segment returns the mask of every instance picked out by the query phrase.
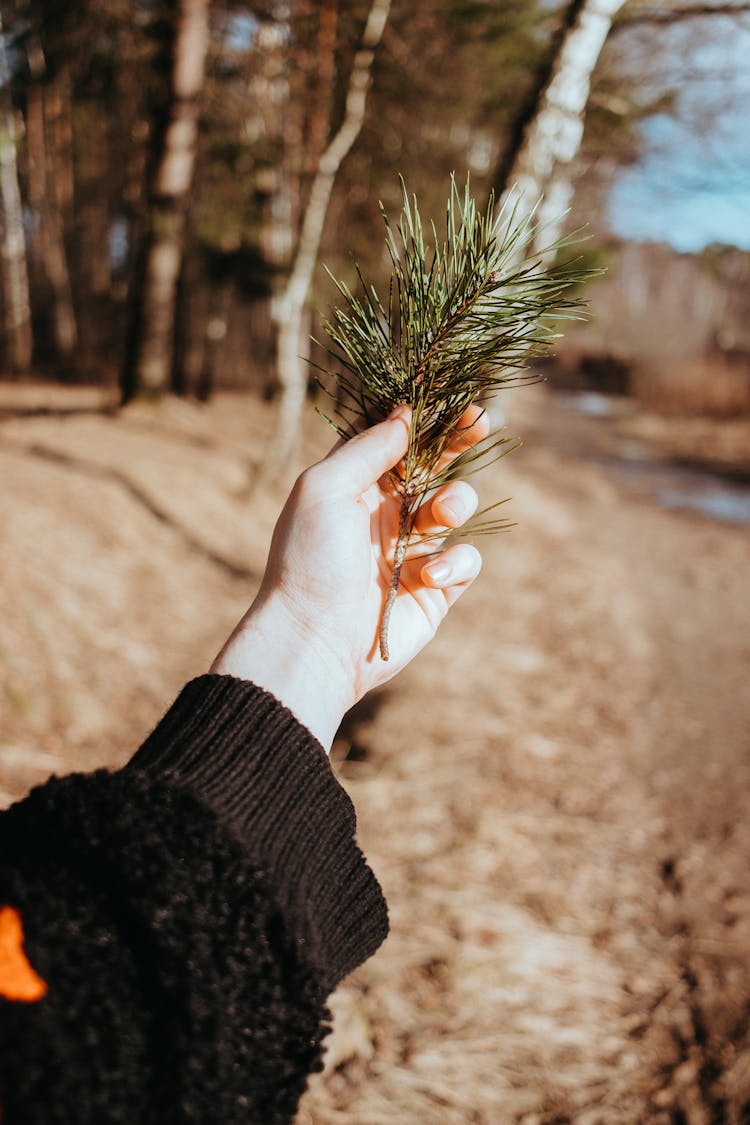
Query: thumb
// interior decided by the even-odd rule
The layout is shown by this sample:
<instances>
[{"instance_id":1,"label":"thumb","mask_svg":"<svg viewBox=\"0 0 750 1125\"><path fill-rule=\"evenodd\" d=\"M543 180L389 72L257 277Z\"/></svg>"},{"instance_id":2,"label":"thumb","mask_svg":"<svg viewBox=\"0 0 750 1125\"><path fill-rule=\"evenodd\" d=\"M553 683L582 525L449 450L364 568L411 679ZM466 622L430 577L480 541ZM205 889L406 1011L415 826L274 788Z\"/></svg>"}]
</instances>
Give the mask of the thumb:
<instances>
[{"instance_id":1,"label":"thumb","mask_svg":"<svg viewBox=\"0 0 750 1125\"><path fill-rule=\"evenodd\" d=\"M334 449L321 464L330 474L331 486L341 495L358 497L405 456L408 447L411 416L411 409L404 404L394 410L386 420L375 425Z\"/></svg>"}]
</instances>

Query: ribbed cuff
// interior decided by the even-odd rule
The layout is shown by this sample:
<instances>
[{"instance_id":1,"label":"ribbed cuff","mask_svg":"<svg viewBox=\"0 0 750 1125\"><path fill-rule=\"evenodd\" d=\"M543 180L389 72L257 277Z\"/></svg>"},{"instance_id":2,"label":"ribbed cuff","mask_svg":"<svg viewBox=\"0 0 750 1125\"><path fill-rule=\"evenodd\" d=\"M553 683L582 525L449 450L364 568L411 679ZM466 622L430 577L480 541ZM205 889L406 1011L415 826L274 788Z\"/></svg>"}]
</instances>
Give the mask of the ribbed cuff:
<instances>
[{"instance_id":1,"label":"ribbed cuff","mask_svg":"<svg viewBox=\"0 0 750 1125\"><path fill-rule=\"evenodd\" d=\"M323 748L293 714L269 693L248 682L225 676L207 675L191 681L125 769L179 784L196 794L239 836L253 862L266 874L270 888L304 955L319 971L328 989L376 950L387 934L387 912L381 889L354 840L356 821L353 805L333 775Z\"/></svg>"}]
</instances>

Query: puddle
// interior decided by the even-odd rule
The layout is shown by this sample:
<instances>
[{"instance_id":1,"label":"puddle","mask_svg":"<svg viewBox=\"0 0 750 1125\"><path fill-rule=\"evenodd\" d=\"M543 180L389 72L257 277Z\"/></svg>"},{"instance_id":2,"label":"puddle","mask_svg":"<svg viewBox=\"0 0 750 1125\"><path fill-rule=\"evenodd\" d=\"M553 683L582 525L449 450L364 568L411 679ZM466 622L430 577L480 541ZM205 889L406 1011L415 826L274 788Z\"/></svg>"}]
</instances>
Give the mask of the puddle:
<instances>
[{"instance_id":1,"label":"puddle","mask_svg":"<svg viewBox=\"0 0 750 1125\"><path fill-rule=\"evenodd\" d=\"M686 509L696 511L715 519L741 524L750 527L750 489L735 488L730 491L729 486L718 486L699 493L695 492L691 494L675 489L666 489L658 493L656 498L662 506L672 509L682 510Z\"/></svg>"},{"instance_id":2,"label":"puddle","mask_svg":"<svg viewBox=\"0 0 750 1125\"><path fill-rule=\"evenodd\" d=\"M726 481L710 471L661 460L654 454L646 443L618 435L611 424L612 420L636 409L630 401L589 392L568 393L555 396L565 412L578 418L578 424L569 436L574 439L576 454L590 460L594 460L615 475L646 487L656 503L670 510L691 511L718 521L727 522L750 528L750 486Z\"/></svg>"}]
</instances>

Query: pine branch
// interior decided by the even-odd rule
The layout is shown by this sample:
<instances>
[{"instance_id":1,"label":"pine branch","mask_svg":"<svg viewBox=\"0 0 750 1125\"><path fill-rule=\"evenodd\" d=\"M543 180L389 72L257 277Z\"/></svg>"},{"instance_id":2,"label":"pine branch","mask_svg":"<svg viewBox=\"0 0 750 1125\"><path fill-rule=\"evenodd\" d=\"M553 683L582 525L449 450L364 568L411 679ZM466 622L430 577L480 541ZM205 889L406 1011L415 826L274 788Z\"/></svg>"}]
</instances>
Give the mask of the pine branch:
<instances>
[{"instance_id":1,"label":"pine branch","mask_svg":"<svg viewBox=\"0 0 750 1125\"><path fill-rule=\"evenodd\" d=\"M521 219L509 203L496 216L493 196L481 212L473 200L468 179L462 192L452 176L442 241L431 223L427 239L415 196L410 198L402 181L403 208L395 230L381 203L392 273L386 302L356 268L361 290L356 294L330 274L343 301L323 324L331 343L326 350L337 370L336 389L331 395L337 419L327 419L345 439L388 416L396 404L408 404L413 411L408 448L402 466L389 475L401 503L391 585L380 624L380 654L387 661L389 619L397 596L403 563L432 539L415 532L416 513L426 496L448 480L471 474L518 446L514 440L494 434L447 462L445 454L459 439L466 409L477 401L484 403L500 388L536 380L529 364L550 351L561 319L580 319L581 302L569 290L591 274L568 264L563 274L541 264L576 239L572 236L519 263L519 248L534 243L536 209ZM439 536L443 539L506 530L509 522L486 517L497 505L491 505L462 528Z\"/></svg>"}]
</instances>

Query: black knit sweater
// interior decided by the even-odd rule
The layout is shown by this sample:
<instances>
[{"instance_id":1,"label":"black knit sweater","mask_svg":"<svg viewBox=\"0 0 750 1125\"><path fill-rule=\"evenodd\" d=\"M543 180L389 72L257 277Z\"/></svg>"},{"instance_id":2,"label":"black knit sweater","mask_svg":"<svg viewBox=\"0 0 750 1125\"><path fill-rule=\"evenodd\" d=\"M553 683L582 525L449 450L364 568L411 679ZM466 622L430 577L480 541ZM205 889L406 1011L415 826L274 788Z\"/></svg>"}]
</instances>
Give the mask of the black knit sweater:
<instances>
[{"instance_id":1,"label":"black knit sweater","mask_svg":"<svg viewBox=\"0 0 750 1125\"><path fill-rule=\"evenodd\" d=\"M0 916L19 918L23 931L22 960L47 989L38 999L0 998L0 1121L5 1125L86 1125L172 1123L275 1125L291 1121L309 1073L320 1068L321 1042L328 1029L325 999L338 982L377 948L388 930L382 893L354 840L355 818L351 802L335 780L321 746L287 709L258 687L227 677L204 676L190 683L124 770L53 778L0 816Z\"/></svg>"}]
</instances>

